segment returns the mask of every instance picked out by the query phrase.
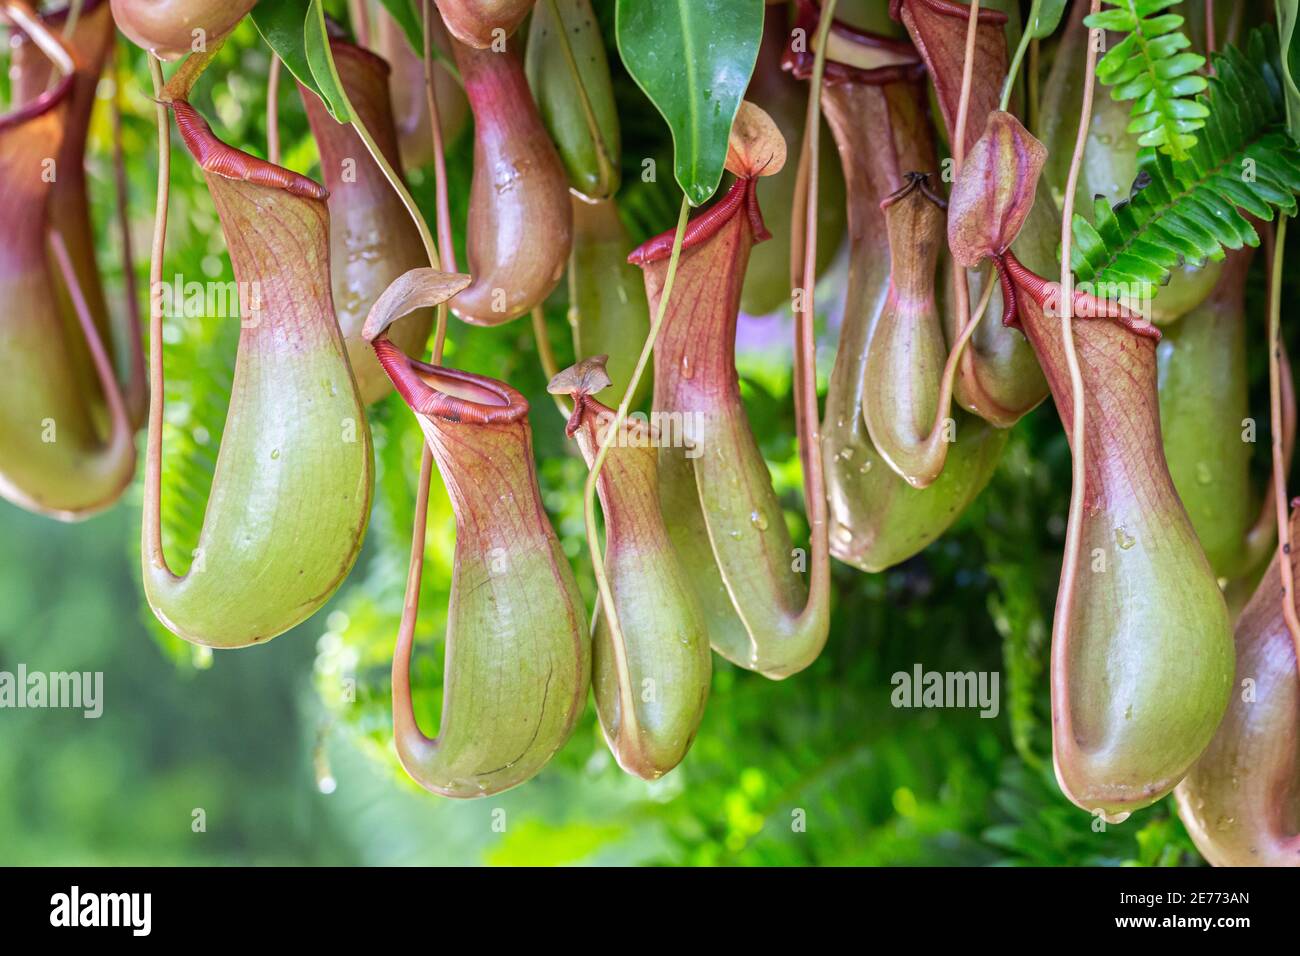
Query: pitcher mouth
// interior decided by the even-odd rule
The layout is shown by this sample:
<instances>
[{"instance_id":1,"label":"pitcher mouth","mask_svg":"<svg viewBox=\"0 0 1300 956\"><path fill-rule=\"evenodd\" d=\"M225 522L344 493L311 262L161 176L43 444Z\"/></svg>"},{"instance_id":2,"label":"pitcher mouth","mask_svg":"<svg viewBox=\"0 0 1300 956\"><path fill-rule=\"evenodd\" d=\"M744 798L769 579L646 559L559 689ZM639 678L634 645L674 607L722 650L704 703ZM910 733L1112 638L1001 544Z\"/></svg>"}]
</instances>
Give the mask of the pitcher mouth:
<instances>
[{"instance_id":1,"label":"pitcher mouth","mask_svg":"<svg viewBox=\"0 0 1300 956\"><path fill-rule=\"evenodd\" d=\"M530 406L523 394L504 382L457 369L435 365L411 358L387 338L380 337L371 343L376 355L398 392L411 408L419 414L453 424L491 424L519 422L526 419Z\"/></svg>"},{"instance_id":2,"label":"pitcher mouth","mask_svg":"<svg viewBox=\"0 0 1300 956\"><path fill-rule=\"evenodd\" d=\"M307 199L324 200L329 196L328 189L313 180L231 146L216 136L208 122L185 100L177 99L170 103L182 138L187 148L204 171L226 178L284 190Z\"/></svg>"},{"instance_id":3,"label":"pitcher mouth","mask_svg":"<svg viewBox=\"0 0 1300 956\"><path fill-rule=\"evenodd\" d=\"M879 86L901 81L918 81L924 76L926 68L913 44L905 40L900 40L865 31L834 18L830 30L836 37L863 50L872 59L879 59L879 66L868 67L842 62L833 58L828 50L824 65L823 82L829 85L852 84ZM811 49L796 51L788 44L782 55L782 68L801 80L811 79L815 54ZM814 36L821 12L821 4L815 0L799 0L796 18L797 25L804 30L806 36Z\"/></svg>"}]
</instances>

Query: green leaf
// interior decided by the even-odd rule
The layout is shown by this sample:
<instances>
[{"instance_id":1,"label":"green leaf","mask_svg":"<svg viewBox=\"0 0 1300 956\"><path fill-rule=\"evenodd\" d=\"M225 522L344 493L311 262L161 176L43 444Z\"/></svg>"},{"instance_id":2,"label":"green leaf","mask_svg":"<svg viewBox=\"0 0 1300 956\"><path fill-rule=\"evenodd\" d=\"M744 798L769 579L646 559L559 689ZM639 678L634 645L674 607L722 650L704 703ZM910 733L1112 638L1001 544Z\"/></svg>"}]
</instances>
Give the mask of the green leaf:
<instances>
[{"instance_id":1,"label":"green leaf","mask_svg":"<svg viewBox=\"0 0 1300 956\"><path fill-rule=\"evenodd\" d=\"M273 3L258 3L250 13L261 35L297 80L321 98L330 114L341 124L350 120L349 106L330 53L321 0L277 0Z\"/></svg>"},{"instance_id":2,"label":"green leaf","mask_svg":"<svg viewBox=\"0 0 1300 956\"><path fill-rule=\"evenodd\" d=\"M1110 88L1114 101L1133 101L1131 132L1140 133L1139 145L1156 148L1181 161L1196 144L1195 131L1203 127L1203 117L1188 109L1186 98L1203 90L1204 78L1195 73L1205 64L1203 56L1186 51L1191 42L1179 31L1184 19L1176 14L1154 15L1175 4L1178 0L1110 0L1106 9L1085 18L1087 27L1125 34L1102 58L1097 66L1097 77Z\"/></svg>"},{"instance_id":3,"label":"green leaf","mask_svg":"<svg viewBox=\"0 0 1300 956\"><path fill-rule=\"evenodd\" d=\"M1051 35L1057 28L1062 17L1065 6L1065 0L1034 0L1027 21L1027 35L1031 38L1043 39Z\"/></svg>"},{"instance_id":4,"label":"green leaf","mask_svg":"<svg viewBox=\"0 0 1300 956\"><path fill-rule=\"evenodd\" d=\"M250 16L263 38L293 75L296 80L325 100L313 75L307 58L304 40L304 27L309 11L310 0L278 0L273 3L259 3L252 9Z\"/></svg>"},{"instance_id":5,"label":"green leaf","mask_svg":"<svg viewBox=\"0 0 1300 956\"><path fill-rule=\"evenodd\" d=\"M1214 58L1214 74L1196 101L1183 101L1174 126L1145 116L1133 121L1129 131L1143 133L1138 142L1148 148L1163 144L1166 136L1182 137L1186 158L1180 161L1149 148L1139 156L1139 175L1131 198L1111 208L1099 200L1092 225L1076 216L1071 264L1078 280L1097 283L1163 282L1179 262L1221 258L1224 250L1258 245L1259 237L1245 214L1271 221L1277 208L1289 214L1296 209L1295 195L1300 189L1300 144L1285 134L1285 96L1275 77L1280 55L1272 29L1252 32L1246 54L1232 46ZM1195 140L1183 131L1186 123L1202 125L1204 135Z\"/></svg>"},{"instance_id":6,"label":"green leaf","mask_svg":"<svg viewBox=\"0 0 1300 956\"><path fill-rule=\"evenodd\" d=\"M1300 38L1297 23L1300 19L1300 0L1276 0L1276 5L1281 44L1281 73L1284 85L1288 131L1293 139L1300 140L1300 88L1297 84L1297 78L1300 74Z\"/></svg>"},{"instance_id":7,"label":"green leaf","mask_svg":"<svg viewBox=\"0 0 1300 956\"><path fill-rule=\"evenodd\" d=\"M321 0L311 0L303 27L305 54L322 99L331 115L338 123L346 123L351 121L351 106L334 63Z\"/></svg>"},{"instance_id":8,"label":"green leaf","mask_svg":"<svg viewBox=\"0 0 1300 956\"><path fill-rule=\"evenodd\" d=\"M673 135L676 179L691 203L698 206L712 197L721 180L731 126L754 67L762 32L764 0L616 0L616 36L620 55L629 73L667 121Z\"/></svg>"}]
</instances>

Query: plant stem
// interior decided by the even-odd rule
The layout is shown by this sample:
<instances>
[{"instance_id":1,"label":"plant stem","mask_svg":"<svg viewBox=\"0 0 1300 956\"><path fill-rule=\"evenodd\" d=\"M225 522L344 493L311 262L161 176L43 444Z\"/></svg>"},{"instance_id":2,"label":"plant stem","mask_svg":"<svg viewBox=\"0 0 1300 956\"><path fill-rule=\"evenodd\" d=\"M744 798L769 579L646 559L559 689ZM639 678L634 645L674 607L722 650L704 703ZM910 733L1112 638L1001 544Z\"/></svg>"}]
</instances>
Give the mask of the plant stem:
<instances>
[{"instance_id":1,"label":"plant stem","mask_svg":"<svg viewBox=\"0 0 1300 956\"><path fill-rule=\"evenodd\" d=\"M1278 536L1278 560L1283 593L1283 615L1296 652L1297 665L1300 666L1300 621L1295 604L1295 579L1291 556L1292 546L1289 517L1290 504L1287 494L1287 476L1283 443L1284 432L1282 406L1280 317L1282 285L1282 266L1289 218L1281 213L1278 223L1271 267L1269 298L1269 346L1270 422L1274 496Z\"/></svg>"},{"instance_id":2,"label":"plant stem","mask_svg":"<svg viewBox=\"0 0 1300 956\"><path fill-rule=\"evenodd\" d=\"M960 174L965 160L965 135L973 77L974 60L980 7L980 0L972 0L969 10L958 111L951 145L953 156L953 182ZM963 331L970 325L970 298L968 269L958 267L955 274L954 293L956 316L956 328Z\"/></svg>"},{"instance_id":3,"label":"plant stem","mask_svg":"<svg viewBox=\"0 0 1300 956\"><path fill-rule=\"evenodd\" d=\"M138 427L145 413L148 392L147 375L142 342L141 318L138 306L138 294L131 235L129 212L129 193L122 139L122 124L124 79L117 44L115 40L112 56L112 71L114 79L114 93L110 106L113 163L116 192L116 210L123 271L124 297L126 301L127 345L130 364L126 400L132 423Z\"/></svg>"},{"instance_id":4,"label":"plant stem","mask_svg":"<svg viewBox=\"0 0 1300 956\"><path fill-rule=\"evenodd\" d=\"M1026 20L1024 29L1005 78L998 108L1003 111L1008 110L1009 101L1024 58L1031 42L1031 29L1034 25L1040 8L1040 0L1033 0Z\"/></svg>"},{"instance_id":5,"label":"plant stem","mask_svg":"<svg viewBox=\"0 0 1300 956\"><path fill-rule=\"evenodd\" d=\"M444 144L435 90L433 68L432 17L436 15L432 0L422 0L422 56L426 102L430 118L434 157L436 221L441 252L440 261L443 270L449 272L457 271L450 219ZM432 359L434 364L441 366L447 331L449 310L445 301L436 307ZM422 493L427 497L427 482Z\"/></svg>"},{"instance_id":6,"label":"plant stem","mask_svg":"<svg viewBox=\"0 0 1300 956\"><path fill-rule=\"evenodd\" d=\"M425 96L431 124L434 158L438 240L442 253L442 265L444 270L453 272L457 270L450 218L444 142L435 88L431 18L437 15L433 7L433 0L423 0L423 59Z\"/></svg>"},{"instance_id":7,"label":"plant stem","mask_svg":"<svg viewBox=\"0 0 1300 956\"><path fill-rule=\"evenodd\" d=\"M531 323L538 350L539 360L548 382L555 378L559 371L558 364L549 340L543 305L538 304L531 311ZM552 395L554 402L562 417L568 419L571 411L560 395Z\"/></svg>"},{"instance_id":8,"label":"plant stem","mask_svg":"<svg viewBox=\"0 0 1300 956\"><path fill-rule=\"evenodd\" d=\"M150 395L145 467L145 483L142 516L142 548L151 565L170 572L163 549L161 526L161 485L164 384L161 287L168 213L170 168L170 122L168 107L162 98L164 85L161 62L151 54L146 54L153 85L158 141L158 173L154 226L150 262Z\"/></svg>"},{"instance_id":9,"label":"plant stem","mask_svg":"<svg viewBox=\"0 0 1300 956\"><path fill-rule=\"evenodd\" d=\"M1072 483L1063 565L1054 622L1053 633L1064 636L1068 634L1082 546L1082 524L1086 485L1085 397L1080 366L1073 336L1073 279L1071 267L1072 224L1076 193L1092 115L1097 55L1097 46L1089 35L1086 51L1083 97L1075 144L1066 185L1061 236L1061 264L1059 298L1064 352L1070 376L1072 409L1071 423ZM1091 13L1095 15L1100 7L1100 0L1091 0Z\"/></svg>"},{"instance_id":10,"label":"plant stem","mask_svg":"<svg viewBox=\"0 0 1300 956\"><path fill-rule=\"evenodd\" d=\"M616 658L615 665L623 677L628 673L623 635L604 563L604 556L595 519L595 500L598 480L609 450L625 423L631 401L650 358L662 326L674 285L690 208L689 198L684 195L682 201L660 301L631 378L619 403L614 420L600 440L584 488L584 517L588 546L602 610L605 616ZM628 688L628 681L620 679L620 686Z\"/></svg>"},{"instance_id":11,"label":"plant stem","mask_svg":"<svg viewBox=\"0 0 1300 956\"><path fill-rule=\"evenodd\" d=\"M281 162L281 148L279 128L279 91L281 72L281 60L273 50L268 73L266 115L268 161L279 166Z\"/></svg>"},{"instance_id":12,"label":"plant stem","mask_svg":"<svg viewBox=\"0 0 1300 956\"><path fill-rule=\"evenodd\" d=\"M800 622L829 598L830 568L826 489L823 464L816 376L815 299L819 182L822 81L824 76L827 41L833 21L836 0L827 0L821 8L801 152L802 182L796 186L796 213L802 207L803 266L801 279L802 307L795 316L796 334L794 361L794 389L797 437L804 480L804 496L809 526L811 560L808 601L800 615Z\"/></svg>"},{"instance_id":13,"label":"plant stem","mask_svg":"<svg viewBox=\"0 0 1300 956\"><path fill-rule=\"evenodd\" d=\"M964 53L962 81L952 147L954 163L954 178L959 175L965 158L965 141L971 91L973 80L973 70L980 9L980 0L971 0L969 11Z\"/></svg>"},{"instance_id":14,"label":"plant stem","mask_svg":"<svg viewBox=\"0 0 1300 956\"><path fill-rule=\"evenodd\" d=\"M1030 44L1027 84L1028 96L1027 116L1029 128L1038 129L1040 114L1040 56L1041 41L1036 36Z\"/></svg>"}]
</instances>

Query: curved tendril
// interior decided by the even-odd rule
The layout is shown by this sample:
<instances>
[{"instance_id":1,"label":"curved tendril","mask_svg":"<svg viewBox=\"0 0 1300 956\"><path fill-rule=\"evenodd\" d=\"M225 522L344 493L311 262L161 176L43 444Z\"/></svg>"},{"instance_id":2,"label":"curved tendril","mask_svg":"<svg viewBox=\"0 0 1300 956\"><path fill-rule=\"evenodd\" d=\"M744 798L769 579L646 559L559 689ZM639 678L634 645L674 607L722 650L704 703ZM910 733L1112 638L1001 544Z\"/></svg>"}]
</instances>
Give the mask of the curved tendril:
<instances>
[{"instance_id":1,"label":"curved tendril","mask_svg":"<svg viewBox=\"0 0 1300 956\"><path fill-rule=\"evenodd\" d=\"M114 94L110 102L110 115L112 134L112 152L116 197L116 212L122 263L130 368L126 394L126 404L133 429L139 426L147 411L147 372L144 356L133 248L129 216L129 193L122 142L122 111L124 82L119 68L120 60L115 42L112 54L112 69L114 77Z\"/></svg>"},{"instance_id":2,"label":"curved tendril","mask_svg":"<svg viewBox=\"0 0 1300 956\"><path fill-rule=\"evenodd\" d=\"M428 441L422 440L420 469L417 484L411 550L402 612L391 669L391 678L395 732L404 728L409 735L422 734L415 716L410 687L410 665L413 652L413 638L418 618L419 596L427 534L427 516L433 466L433 453ZM425 88L432 130L436 188L436 216L442 253L436 260L431 257L431 265L456 272L454 249L452 245L444 149L439 113L434 89L431 23L433 0L422 0L423 61ZM434 366L442 364L448 320L448 307L444 301L436 307L432 359ZM417 225L427 232L422 215L417 217Z\"/></svg>"},{"instance_id":3,"label":"curved tendril","mask_svg":"<svg viewBox=\"0 0 1300 956\"><path fill-rule=\"evenodd\" d=\"M979 22L980 0L972 0L969 11L963 63L963 70L954 135L951 146L953 154L953 177L955 181L964 163L966 131L973 78L974 59ZM970 319L970 294L967 269L959 268L959 274L954 284L956 319L956 327L967 340L966 329L973 324ZM948 401L941 401L938 412L942 415L947 413Z\"/></svg>"},{"instance_id":4,"label":"curved tendril","mask_svg":"<svg viewBox=\"0 0 1300 956\"><path fill-rule=\"evenodd\" d=\"M162 100L164 83L160 59L151 53L146 53L154 92L158 148L158 171L154 226L150 262L150 320L149 347L150 391L145 470L145 486L142 522L142 547L150 561L163 568L167 567L162 540L161 517L161 488L164 379L162 321L162 276L168 215L170 172L170 123L167 104Z\"/></svg>"},{"instance_id":5,"label":"curved tendril","mask_svg":"<svg viewBox=\"0 0 1300 956\"><path fill-rule=\"evenodd\" d=\"M1254 567L1265 560L1274 550L1277 526L1276 503L1279 490L1275 468L1271 465L1271 471L1258 516L1246 535L1247 567ZM1297 417L1296 396L1291 366L1285 346L1279 335L1277 355L1281 401L1283 454L1282 471L1284 475L1289 474L1294 450ZM1269 290L1271 290L1276 266L1276 237L1274 223L1263 223L1260 230L1265 251ZM1285 481L1281 492L1285 499ZM1271 428L1276 432L1276 425L1272 423Z\"/></svg>"},{"instance_id":6,"label":"curved tendril","mask_svg":"<svg viewBox=\"0 0 1300 956\"><path fill-rule=\"evenodd\" d=\"M800 163L804 176L804 190L796 192L796 201L802 194L803 243L802 308L796 316L796 346L794 360L794 376L797 436L804 477L804 495L810 533L811 563L808 602L799 616L802 621L818 604L818 596L829 587L830 566L827 504L816 379L815 302L817 243L818 173L819 168L822 82L825 70L827 39L833 20L836 0L825 0L819 15L816 50L809 93Z\"/></svg>"},{"instance_id":7,"label":"curved tendril","mask_svg":"<svg viewBox=\"0 0 1300 956\"><path fill-rule=\"evenodd\" d=\"M1292 546L1288 517L1287 476L1283 447L1284 433L1282 407L1280 322L1282 265L1289 217L1282 213L1273 245L1269 298L1269 348L1270 410L1274 504L1277 516L1278 560L1283 593L1282 608L1285 622L1296 650L1297 663L1300 667L1300 618L1295 607L1295 577L1290 557Z\"/></svg>"},{"instance_id":8,"label":"curved tendril","mask_svg":"<svg viewBox=\"0 0 1300 956\"><path fill-rule=\"evenodd\" d=\"M457 272L450 219L445 154L439 109L435 90L433 49L431 19L435 14L432 0L423 0L423 51L424 85L433 143L436 201L436 218L438 241L440 245L442 270L449 272ZM440 328L445 334L446 308L440 307ZM441 356L439 350L435 355L435 363L440 362Z\"/></svg>"},{"instance_id":9,"label":"curved tendril","mask_svg":"<svg viewBox=\"0 0 1300 956\"><path fill-rule=\"evenodd\" d=\"M688 223L689 201L685 195L682 200L660 302L632 375L620 401L614 418L598 446L584 487L583 510L588 546L602 610L606 617L616 655L616 665L621 676L627 674L625 641L605 566L605 559L595 520L595 501L598 481L610 448L626 422L628 411L661 330L671 296Z\"/></svg>"},{"instance_id":10,"label":"curved tendril","mask_svg":"<svg viewBox=\"0 0 1300 956\"><path fill-rule=\"evenodd\" d=\"M105 344L96 326L67 249L63 236L58 231L50 231L49 242L73 303L74 309L108 405L111 422L109 445L114 446L130 441L133 431L122 387L117 378Z\"/></svg>"},{"instance_id":11,"label":"curved tendril","mask_svg":"<svg viewBox=\"0 0 1300 956\"><path fill-rule=\"evenodd\" d=\"M279 91L281 72L281 59L272 51L268 73L266 111L267 141L268 162L280 165L281 149L279 126Z\"/></svg>"},{"instance_id":12,"label":"curved tendril","mask_svg":"<svg viewBox=\"0 0 1300 956\"><path fill-rule=\"evenodd\" d=\"M1082 375L1073 335L1074 301L1071 265L1071 251L1074 202L1091 120L1097 58L1097 45L1089 41L1086 51L1084 89L1075 145L1067 179L1062 222L1060 293L1058 297L1063 348L1069 372L1072 400L1071 443L1072 450L1072 485L1059 596L1055 612L1053 632L1063 636L1068 634L1081 555L1086 477L1085 399ZM1061 729L1067 736L1071 734L1068 709L1062 708L1062 721L1068 725ZM1091 13L1095 15L1100 7L1100 0L1091 0Z\"/></svg>"},{"instance_id":13,"label":"curved tendril","mask_svg":"<svg viewBox=\"0 0 1300 956\"><path fill-rule=\"evenodd\" d=\"M418 617L420 589L423 568L426 537L429 494L433 469L433 453L428 441L421 440L422 451L415 506L413 533L402 613L391 666L391 673L394 731L395 735L428 739L419 728L411 696L410 668L413 651L413 639Z\"/></svg>"},{"instance_id":14,"label":"curved tendril","mask_svg":"<svg viewBox=\"0 0 1300 956\"><path fill-rule=\"evenodd\" d=\"M539 304L531 310L531 323L538 351L539 360L544 374L550 382L560 371L549 339L543 306ZM554 404L566 422L570 417L571 411L560 396L553 394Z\"/></svg>"}]
</instances>

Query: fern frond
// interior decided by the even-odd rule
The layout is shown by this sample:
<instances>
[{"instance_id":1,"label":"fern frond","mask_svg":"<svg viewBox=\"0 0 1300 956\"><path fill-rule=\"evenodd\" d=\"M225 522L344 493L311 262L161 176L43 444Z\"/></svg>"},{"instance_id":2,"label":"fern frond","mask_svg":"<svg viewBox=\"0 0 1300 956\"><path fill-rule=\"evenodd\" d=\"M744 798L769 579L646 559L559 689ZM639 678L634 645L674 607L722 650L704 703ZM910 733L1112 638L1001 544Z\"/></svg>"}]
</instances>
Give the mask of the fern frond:
<instances>
[{"instance_id":1,"label":"fern frond","mask_svg":"<svg viewBox=\"0 0 1300 956\"><path fill-rule=\"evenodd\" d=\"M1214 57L1214 75L1199 100L1208 114L1202 135L1182 162L1148 148L1139 155L1139 173L1130 198L1111 208L1103 199L1097 199L1093 224L1080 215L1074 217L1071 265L1077 280L1098 283L1161 284L1180 263L1222 258L1225 250L1258 245L1259 238L1247 215L1270 222L1276 208L1294 216L1300 183L1300 147L1287 135L1276 35L1271 28L1252 32L1246 54L1233 47Z\"/></svg>"},{"instance_id":2,"label":"fern frond","mask_svg":"<svg viewBox=\"0 0 1300 956\"><path fill-rule=\"evenodd\" d=\"M1179 0L1110 0L1106 9L1085 19L1086 26L1126 34L1097 64L1097 78L1110 89L1114 101L1134 101L1128 131L1139 135L1139 146L1155 148L1181 161L1198 140L1194 132L1203 128L1208 115L1205 104L1190 98L1206 89L1206 78L1197 73L1205 63L1204 57L1186 50L1191 43L1179 29L1184 21L1178 14L1155 15L1176 4Z\"/></svg>"}]
</instances>

